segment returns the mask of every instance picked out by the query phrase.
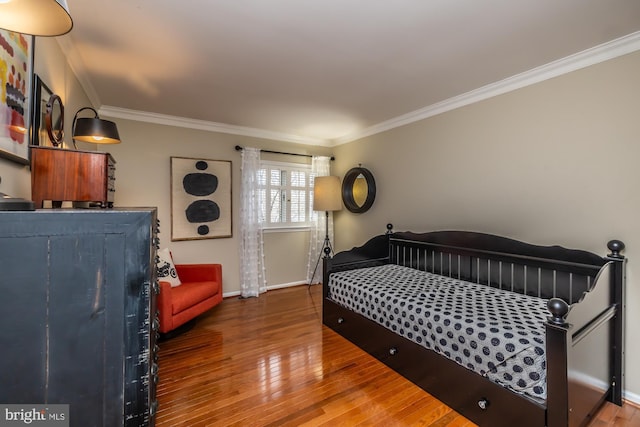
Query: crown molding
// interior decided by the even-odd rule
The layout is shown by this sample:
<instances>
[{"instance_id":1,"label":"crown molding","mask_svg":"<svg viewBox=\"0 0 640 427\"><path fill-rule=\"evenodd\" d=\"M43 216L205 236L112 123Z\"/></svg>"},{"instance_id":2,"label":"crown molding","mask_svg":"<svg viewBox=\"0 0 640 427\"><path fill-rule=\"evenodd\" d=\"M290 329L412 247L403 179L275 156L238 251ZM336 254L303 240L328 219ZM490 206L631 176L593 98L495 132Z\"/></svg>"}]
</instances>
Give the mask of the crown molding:
<instances>
[{"instance_id":1,"label":"crown molding","mask_svg":"<svg viewBox=\"0 0 640 427\"><path fill-rule=\"evenodd\" d=\"M127 109L110 106L103 106L99 108L99 115L105 116L164 125L237 135L302 144L329 147L330 141L320 139L308 138L289 134L270 131L261 129L227 124L195 119L174 116Z\"/></svg>"},{"instance_id":2,"label":"crown molding","mask_svg":"<svg viewBox=\"0 0 640 427\"><path fill-rule=\"evenodd\" d=\"M332 147L348 143L362 138L380 133L425 119L556 77L640 50L640 31L639 31L516 75L414 111L404 114L350 134L330 140L311 138L261 129L133 110L110 106L99 107L99 114L116 118L230 134L309 145ZM73 45L70 34L57 38L59 45L67 57L67 61L93 105L101 105L100 99L86 74L83 62Z\"/></svg>"},{"instance_id":3,"label":"crown molding","mask_svg":"<svg viewBox=\"0 0 640 427\"><path fill-rule=\"evenodd\" d=\"M468 105L484 100L531 85L624 55L640 50L640 31L639 31L547 64L440 102L388 120L354 133L332 140L332 146L337 146L412 123Z\"/></svg>"}]
</instances>

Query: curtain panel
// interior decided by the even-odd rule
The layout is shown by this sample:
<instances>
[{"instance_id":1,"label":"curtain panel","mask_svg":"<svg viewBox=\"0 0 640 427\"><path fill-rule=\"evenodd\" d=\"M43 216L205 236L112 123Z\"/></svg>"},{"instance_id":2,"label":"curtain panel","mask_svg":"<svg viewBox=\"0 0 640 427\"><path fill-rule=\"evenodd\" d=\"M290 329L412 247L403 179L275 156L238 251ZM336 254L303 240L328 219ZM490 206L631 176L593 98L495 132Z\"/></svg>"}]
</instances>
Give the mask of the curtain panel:
<instances>
[{"instance_id":1,"label":"curtain panel","mask_svg":"<svg viewBox=\"0 0 640 427\"><path fill-rule=\"evenodd\" d=\"M266 291L266 280L263 244L263 231L262 226L264 219L261 214L258 181L258 172L260 168L260 149L245 147L242 151L240 200L240 278L241 298L256 297L261 293Z\"/></svg>"}]
</instances>

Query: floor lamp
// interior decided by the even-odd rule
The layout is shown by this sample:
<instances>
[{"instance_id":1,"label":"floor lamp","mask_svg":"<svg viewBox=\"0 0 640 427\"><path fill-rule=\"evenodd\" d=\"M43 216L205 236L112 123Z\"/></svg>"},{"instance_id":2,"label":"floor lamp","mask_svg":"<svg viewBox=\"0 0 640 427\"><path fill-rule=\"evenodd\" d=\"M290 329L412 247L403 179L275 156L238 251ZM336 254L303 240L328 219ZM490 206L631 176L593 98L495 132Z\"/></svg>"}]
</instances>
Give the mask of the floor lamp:
<instances>
[{"instance_id":1,"label":"floor lamp","mask_svg":"<svg viewBox=\"0 0 640 427\"><path fill-rule=\"evenodd\" d=\"M313 273L310 278L310 282L312 282L318 267L320 261L324 252L329 256L333 251L329 237L329 211L337 211L342 209L341 188L339 176L321 176L315 178L314 183L313 211L325 211L325 236L322 248L319 254Z\"/></svg>"}]
</instances>

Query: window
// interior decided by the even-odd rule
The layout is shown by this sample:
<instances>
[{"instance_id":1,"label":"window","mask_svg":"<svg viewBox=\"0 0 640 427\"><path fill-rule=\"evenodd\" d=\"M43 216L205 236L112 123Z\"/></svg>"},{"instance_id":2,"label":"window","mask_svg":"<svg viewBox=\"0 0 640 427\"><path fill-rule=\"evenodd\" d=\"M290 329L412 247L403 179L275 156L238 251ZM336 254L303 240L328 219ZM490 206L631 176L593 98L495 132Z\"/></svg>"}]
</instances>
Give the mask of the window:
<instances>
[{"instance_id":1,"label":"window","mask_svg":"<svg viewBox=\"0 0 640 427\"><path fill-rule=\"evenodd\" d=\"M312 209L313 187L313 178L310 166L292 163L262 162L263 167L259 170L258 181L260 189L259 196L264 220L265 228L277 228L308 227L313 219L315 221L316 214Z\"/></svg>"}]
</instances>

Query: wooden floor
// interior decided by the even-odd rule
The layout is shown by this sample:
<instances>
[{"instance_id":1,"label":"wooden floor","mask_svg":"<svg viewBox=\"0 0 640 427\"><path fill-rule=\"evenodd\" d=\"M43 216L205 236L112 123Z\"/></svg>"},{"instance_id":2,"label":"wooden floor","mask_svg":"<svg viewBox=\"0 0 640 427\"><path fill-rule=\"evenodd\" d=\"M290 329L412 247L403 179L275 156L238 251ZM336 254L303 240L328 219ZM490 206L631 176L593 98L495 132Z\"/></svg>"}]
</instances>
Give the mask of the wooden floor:
<instances>
[{"instance_id":1,"label":"wooden floor","mask_svg":"<svg viewBox=\"0 0 640 427\"><path fill-rule=\"evenodd\" d=\"M273 291L251 299L230 298L198 319L196 326L183 334L160 343L160 380L158 392L160 407L157 419L157 427L192 426L350 426L358 425L383 426L471 426L475 425L321 324L321 286L301 286ZM640 426L640 410L627 404L621 408L610 404L602 409L589 427L618 426Z\"/></svg>"}]
</instances>

